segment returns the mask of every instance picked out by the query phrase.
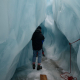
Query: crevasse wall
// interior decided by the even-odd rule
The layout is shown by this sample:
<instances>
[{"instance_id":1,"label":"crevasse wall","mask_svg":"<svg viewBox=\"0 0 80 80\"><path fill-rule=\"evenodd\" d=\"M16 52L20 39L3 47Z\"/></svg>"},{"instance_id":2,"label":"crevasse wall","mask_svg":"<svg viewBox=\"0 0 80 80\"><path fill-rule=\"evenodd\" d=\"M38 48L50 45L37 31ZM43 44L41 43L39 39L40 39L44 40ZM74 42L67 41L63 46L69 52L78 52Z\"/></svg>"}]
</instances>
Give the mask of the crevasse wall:
<instances>
[{"instance_id":1,"label":"crevasse wall","mask_svg":"<svg viewBox=\"0 0 80 80\"><path fill-rule=\"evenodd\" d=\"M66 72L70 72L70 48L69 41L70 43L70 39L72 43L72 39L74 41L72 38L73 38L76 40L74 37L76 36L74 35L75 34L77 34L75 33L79 31L74 32L71 37L71 35L71 31L69 32L70 29L74 31L75 31L74 27L73 29L71 25L73 25L73 23L76 21L72 19L71 20L75 21L71 23L70 24L70 25L67 22L67 21L65 22L66 19L64 18L68 18L67 17L66 15L68 14L65 15L65 13L64 13L63 14L60 20L58 20L57 16L58 18L58 14L60 14L59 11L55 11L59 9L56 9L63 5L64 3L65 2L62 2L62 5L60 0L58 4L58 1L54 0L56 1L52 0L47 0L46 18L42 24L41 23L42 31L43 35L45 36L45 40L43 46L44 51L46 56L51 59L55 60L59 66L63 68ZM71 74L73 77L77 77L78 80L80 79L79 75L80 75L79 71L79 67L78 65L80 64L77 64L77 58L78 60L77 55L78 57L77 52L79 52L78 49L79 42L71 46ZM24 65L27 64L29 65L27 66L28 68L30 64L32 59L31 41L30 41L28 45L25 47L21 53L21 55L18 66ZM62 20L63 17L65 20L64 19L61 23L60 25L59 22L60 21ZM65 24L63 23L65 23L67 24L63 26L61 24ZM71 15L69 15L68 20L70 19L70 16ZM66 34L63 32L65 29ZM69 3L65 3L67 6L68 4ZM67 12L66 9L64 12L65 12L65 11ZM70 12L68 10L68 12L68 13ZM70 26L68 27L67 27L68 25ZM25 61L28 60L28 62ZM59 17L60 16L62 15L59 15ZM76 16L75 14L74 17ZM66 37L69 36L70 36L70 37ZM78 38L80 37L76 37ZM27 51L27 55L26 53ZM66 8L67 10L67 7ZM61 11L61 8L60 9ZM69 29L66 29L67 28ZM79 35L76 35L77 36Z\"/></svg>"},{"instance_id":2,"label":"crevasse wall","mask_svg":"<svg viewBox=\"0 0 80 80\"><path fill-rule=\"evenodd\" d=\"M79 6L80 1L78 0L66 0L46 0L47 2L47 10L45 0L3 0L1 1L0 2L0 80L10 80L14 73L16 68L30 63L31 64L29 61L31 61L32 57L31 38L32 34L38 25L40 25L41 22L43 24L41 24L43 31L43 33L45 37L45 41L43 46L44 48L45 53L47 57L55 60L59 60L58 63L58 64L66 70L69 71L69 44L67 43L72 42L80 38L80 31L79 33L80 27L79 28L80 22L80 15L79 17L80 11L79 9L80 5ZM80 51L79 44L80 46L80 41L79 41L76 43L72 44L72 46L75 50L72 54L72 65L73 75L75 75L79 67L79 71L80 69L80 62L79 64ZM78 80L80 79L77 73ZM46 14L46 20L45 17L45 12ZM78 64L78 68L77 66Z\"/></svg>"},{"instance_id":3,"label":"crevasse wall","mask_svg":"<svg viewBox=\"0 0 80 80\"><path fill-rule=\"evenodd\" d=\"M53 0L53 12L54 20L55 20L57 25L59 29L66 37L70 43L71 43L79 39L80 39L80 14L79 16L80 12L80 7L79 3L80 5L80 0ZM77 53L77 64L80 71L80 64L79 62L80 58L79 60L80 54L79 50L80 51L79 49L80 41L77 42L73 44L72 45L75 50Z\"/></svg>"},{"instance_id":4,"label":"crevasse wall","mask_svg":"<svg viewBox=\"0 0 80 80\"><path fill-rule=\"evenodd\" d=\"M46 7L45 0L0 0L0 80L10 80L10 79L14 73L18 63L20 56L21 52L20 51L27 45L31 38L32 34L36 28L40 23L44 21L45 17L45 13Z\"/></svg>"}]
</instances>

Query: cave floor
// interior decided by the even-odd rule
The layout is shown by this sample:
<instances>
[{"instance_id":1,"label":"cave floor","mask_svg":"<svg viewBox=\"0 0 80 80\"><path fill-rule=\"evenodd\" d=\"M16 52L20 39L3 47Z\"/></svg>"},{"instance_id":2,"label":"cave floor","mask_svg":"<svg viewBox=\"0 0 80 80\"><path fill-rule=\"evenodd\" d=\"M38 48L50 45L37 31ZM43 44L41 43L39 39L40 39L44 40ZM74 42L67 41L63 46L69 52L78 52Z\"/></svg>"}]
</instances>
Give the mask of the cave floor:
<instances>
[{"instance_id":1,"label":"cave floor","mask_svg":"<svg viewBox=\"0 0 80 80\"><path fill-rule=\"evenodd\" d=\"M36 64L36 69L34 70L32 69L32 65L28 68L25 66L19 68L17 72L16 74L15 72L14 78L10 79L13 80L40 80L40 74L44 74L47 75L47 80L65 80L63 79L62 79L60 75L63 74L63 69L58 66L53 60L49 59L48 59L45 57L42 58L42 63L41 64L43 68L42 69L42 70L37 71L37 66ZM36 59L36 61L37 61L37 60Z\"/></svg>"}]
</instances>

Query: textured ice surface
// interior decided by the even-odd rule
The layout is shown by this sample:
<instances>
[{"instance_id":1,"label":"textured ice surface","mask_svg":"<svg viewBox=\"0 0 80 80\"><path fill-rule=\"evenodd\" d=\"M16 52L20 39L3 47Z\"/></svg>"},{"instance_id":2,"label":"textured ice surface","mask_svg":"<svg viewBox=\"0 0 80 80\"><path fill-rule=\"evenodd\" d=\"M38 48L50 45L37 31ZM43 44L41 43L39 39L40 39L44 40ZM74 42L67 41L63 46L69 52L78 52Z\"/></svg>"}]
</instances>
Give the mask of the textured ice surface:
<instances>
[{"instance_id":1,"label":"textured ice surface","mask_svg":"<svg viewBox=\"0 0 80 80\"><path fill-rule=\"evenodd\" d=\"M0 80L10 80L10 79L14 73L18 63L20 56L21 52L20 51L28 44L31 39L32 34L38 25L40 25L40 23L44 21L45 17L45 12L46 8L45 10L45 0L0 0Z\"/></svg>"},{"instance_id":2,"label":"textured ice surface","mask_svg":"<svg viewBox=\"0 0 80 80\"><path fill-rule=\"evenodd\" d=\"M75 0L77 1L73 0L53 0L53 12L54 20L55 20L58 27L61 32L66 36L67 40L71 43L79 39L80 39L80 14L79 16L80 12L80 7L79 3L80 5L80 0ZM78 52L80 41L80 40L78 41L77 42L72 44L73 47L78 54L80 54ZM79 63L77 63L80 70L80 63L77 61ZM80 55L78 55L78 59L77 60L79 60Z\"/></svg>"},{"instance_id":3,"label":"textured ice surface","mask_svg":"<svg viewBox=\"0 0 80 80\"><path fill-rule=\"evenodd\" d=\"M80 71L80 46L79 44L79 48L77 56L77 61L79 69Z\"/></svg>"},{"instance_id":4,"label":"textured ice surface","mask_svg":"<svg viewBox=\"0 0 80 80\"><path fill-rule=\"evenodd\" d=\"M78 0L74 1L76 0L66 0L68 1L64 0L53 0L53 13L54 19L56 22L58 26L58 27L66 37L70 43L71 43L79 39L80 37L80 30L79 32L80 28L80 14L79 16L80 13L80 9L79 11L80 7L79 9L80 5L79 6L80 1ZM77 47L79 47L80 41L76 42L78 43L73 44L74 49L77 51L78 51L78 48L76 50L76 46Z\"/></svg>"},{"instance_id":5,"label":"textured ice surface","mask_svg":"<svg viewBox=\"0 0 80 80\"><path fill-rule=\"evenodd\" d=\"M9 30L8 21L8 14L7 1L9 0L4 1L6 0L1 0L0 3L0 43L4 42L7 38L9 34ZM5 27L6 25L6 29Z\"/></svg>"},{"instance_id":6,"label":"textured ice surface","mask_svg":"<svg viewBox=\"0 0 80 80\"><path fill-rule=\"evenodd\" d=\"M80 38L80 1L78 0L1 0L0 3L0 80L10 80L13 75L15 71L17 72L16 68L23 66L28 70L27 73L25 71L18 75L25 77L25 75L29 75L28 73L32 72L30 75L32 74L31 79L34 76L31 68L32 54L32 45L31 38L32 34L36 28L37 26L41 24L42 30L42 32L45 37L43 48L46 56L51 59L56 60L56 63L66 71L70 71L70 49L69 42L71 43ZM71 70L73 76L78 78L78 80L80 80L80 76L79 78L80 72L79 73L80 67L80 61L79 63L80 57L80 49L79 44L80 46L80 41L77 42L73 44L72 43L71 50L72 57L71 58L72 63L71 66L72 70ZM47 74L49 75L49 79L52 80L52 78L55 80L56 80L55 75L56 72L51 66L48 71L44 69L48 67L44 66L43 70L45 70L45 73L43 74L50 73L51 75ZM54 74L52 71L52 70L55 72ZM46 62L43 64L46 65ZM37 73L37 71L34 72ZM46 17L45 15L46 12ZM21 69L22 70L25 68ZM47 4L47 8L46 6ZM16 73L15 74L16 76Z\"/></svg>"}]
</instances>

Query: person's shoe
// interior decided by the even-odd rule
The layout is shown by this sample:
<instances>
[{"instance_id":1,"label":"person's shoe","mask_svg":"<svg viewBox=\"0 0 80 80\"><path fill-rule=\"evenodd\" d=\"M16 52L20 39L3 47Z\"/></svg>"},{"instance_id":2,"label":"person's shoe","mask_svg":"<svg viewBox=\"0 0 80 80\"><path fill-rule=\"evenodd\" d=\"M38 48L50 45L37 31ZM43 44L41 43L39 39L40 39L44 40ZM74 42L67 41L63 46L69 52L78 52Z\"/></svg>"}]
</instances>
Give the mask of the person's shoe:
<instances>
[{"instance_id":1,"label":"person's shoe","mask_svg":"<svg viewBox=\"0 0 80 80\"><path fill-rule=\"evenodd\" d=\"M43 50L42 54L45 58L44 52Z\"/></svg>"},{"instance_id":2,"label":"person's shoe","mask_svg":"<svg viewBox=\"0 0 80 80\"><path fill-rule=\"evenodd\" d=\"M38 65L37 67L37 71L38 70L42 69L42 66Z\"/></svg>"},{"instance_id":3,"label":"person's shoe","mask_svg":"<svg viewBox=\"0 0 80 80\"><path fill-rule=\"evenodd\" d=\"M45 57L44 53L43 56Z\"/></svg>"},{"instance_id":4,"label":"person's shoe","mask_svg":"<svg viewBox=\"0 0 80 80\"><path fill-rule=\"evenodd\" d=\"M35 69L35 64L33 64L33 69Z\"/></svg>"}]
</instances>

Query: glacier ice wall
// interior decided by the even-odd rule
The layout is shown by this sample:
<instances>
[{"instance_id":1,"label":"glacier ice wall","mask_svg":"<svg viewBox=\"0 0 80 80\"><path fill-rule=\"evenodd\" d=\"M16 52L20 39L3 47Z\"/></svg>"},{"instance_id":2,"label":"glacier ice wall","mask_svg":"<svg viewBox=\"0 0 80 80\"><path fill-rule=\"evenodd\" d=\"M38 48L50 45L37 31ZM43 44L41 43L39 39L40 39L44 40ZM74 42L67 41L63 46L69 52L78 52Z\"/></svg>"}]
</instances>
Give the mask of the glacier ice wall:
<instances>
[{"instance_id":1,"label":"glacier ice wall","mask_svg":"<svg viewBox=\"0 0 80 80\"><path fill-rule=\"evenodd\" d=\"M57 5L56 4L55 11L58 6L62 6L57 3L59 2L54 1L56 2L55 4L53 0L47 0L47 5L46 14L46 18L42 24L41 23L42 31L43 35L45 36L45 40L43 46L44 51L46 56L51 59L55 60L60 67L61 67L66 71L70 72L70 47L69 42L71 43L75 40L77 40L74 37L74 34L77 34L76 33L75 31L73 35L71 37L71 33L70 35L71 32L68 32L70 29L74 31L74 30L71 25L74 25L72 24L76 21L75 20L74 18L74 22L70 23L70 26L68 27L67 28L69 29L66 29L65 25L63 26L61 26L61 24L67 23L65 24L68 26L67 20L65 23L64 19L61 23L60 26L59 28L59 21L60 21L62 20L56 21L59 19L55 18L59 16L55 14L59 14L54 11L54 7L56 3ZM78 80L80 79L79 74L80 76L79 69L79 61L76 59L80 59L76 57L79 55L77 55L79 42L76 42L78 43L72 45L71 48L71 69L72 75L73 77L77 77L78 79ZM22 65L24 65L28 63L29 64L31 60L32 56L31 44L31 40L28 45L24 48L21 54L22 54L18 65L20 67ZM67 30L64 32L66 32L66 34L62 31ZM26 59L29 61L27 62L25 61ZM73 38L75 39L73 40L72 38ZM27 57L27 56L28 56L28 60ZM64 12L63 14L65 14ZM78 36L77 38L79 38ZM67 6L67 3L66 4ZM66 19L66 16L65 17ZM63 29L64 27L64 30ZM68 36L70 37L67 37ZM27 51L27 54L26 53Z\"/></svg>"},{"instance_id":2,"label":"glacier ice wall","mask_svg":"<svg viewBox=\"0 0 80 80\"><path fill-rule=\"evenodd\" d=\"M69 60L70 50L69 42L71 43L80 38L80 26L79 28L80 22L80 15L79 17L80 11L79 9L80 5L79 6L80 1L78 0L56 0L17 0L3 0L1 1L0 2L0 80L10 80L10 79L13 75L15 71L15 69L24 65L29 64L31 65L32 55L31 37L33 33L37 26L41 24L42 30L43 33L45 37L45 41L43 46L45 53L47 57L57 61L58 65L62 67L64 68L62 69L69 71ZM80 49L79 44L80 46L80 41L76 42L77 43L72 44L72 71L74 76L78 77L78 80L80 79L78 75L77 75L80 68L79 58L80 56ZM46 3L45 1L47 1L47 4ZM46 17L45 15L46 12ZM45 6L47 5L47 7ZM78 64L78 68L77 66ZM79 70L77 69L79 68Z\"/></svg>"},{"instance_id":3,"label":"glacier ice wall","mask_svg":"<svg viewBox=\"0 0 80 80\"><path fill-rule=\"evenodd\" d=\"M71 30L75 31L75 29L70 25L74 25L75 20L76 19L71 19L72 21L69 26L69 23L67 23L67 19L64 20L63 18L67 18L67 16L66 16L67 14L65 16L65 13L61 13L64 10L60 9L63 10L59 12L57 8L61 8L58 6L63 6L59 3L63 2L62 3L64 6L64 2L65 1L60 0L60 2L55 0L49 0L52 2L48 4L46 12L47 17L46 18L43 24L43 26L47 27L44 30L44 34L46 37L44 44L45 49L47 54L47 57L52 59L54 60L58 60L57 62L59 66L63 68L65 70L69 72L70 72L70 47L69 43L71 43L76 40L79 39L79 33L78 36L76 32L77 32L79 31L73 32L74 34L73 33L71 37L71 31L69 33L69 30ZM77 42L73 44L72 43L71 50L71 69L72 75L78 78L79 79L80 79L79 74L80 76L79 69L79 64L80 64L78 60L79 60L79 57L76 56L78 56L77 52L78 52L79 43L80 41ZM78 30L79 30L79 26L76 22L76 26L78 26ZM62 15L61 19L58 19L58 17L60 17ZM77 39L75 38L74 38L75 36L76 33ZM68 20L69 20L71 16L70 14ZM62 25L65 23L67 25ZM69 4L67 3L65 3L67 5ZM75 14L73 18L76 16ZM67 9L67 6L65 7ZM67 10L64 11L64 12L66 11L67 12ZM60 13L62 14L60 15L59 15ZM73 41L73 38L75 39ZM61 21L62 19L62 22L60 22ZM60 23L59 25L59 21ZM69 11L68 12L69 14ZM68 26L70 27L67 27ZM67 33L64 33L65 32ZM68 36L70 37L67 37Z\"/></svg>"},{"instance_id":4,"label":"glacier ice wall","mask_svg":"<svg viewBox=\"0 0 80 80\"><path fill-rule=\"evenodd\" d=\"M46 9L45 0L44 1L42 0L0 0L0 80L10 80L10 79L14 73L18 63L20 56L21 52L20 52L26 45L30 41L32 34L36 28L40 23L44 21L45 17L45 11Z\"/></svg>"},{"instance_id":5,"label":"glacier ice wall","mask_svg":"<svg viewBox=\"0 0 80 80\"><path fill-rule=\"evenodd\" d=\"M53 0L53 12L54 20L56 21L57 25L60 30L66 37L70 43L71 43L79 39L80 39L80 14L79 16L80 12L80 4L79 6L80 2L79 0L74 1L76 0ZM78 50L79 52L78 48L79 50L80 41L80 40L75 43L73 44L72 45L77 53L78 53L77 62L79 69L80 71L80 63L78 62L80 59L79 60L80 54L79 56L80 52L79 54Z\"/></svg>"}]
</instances>

